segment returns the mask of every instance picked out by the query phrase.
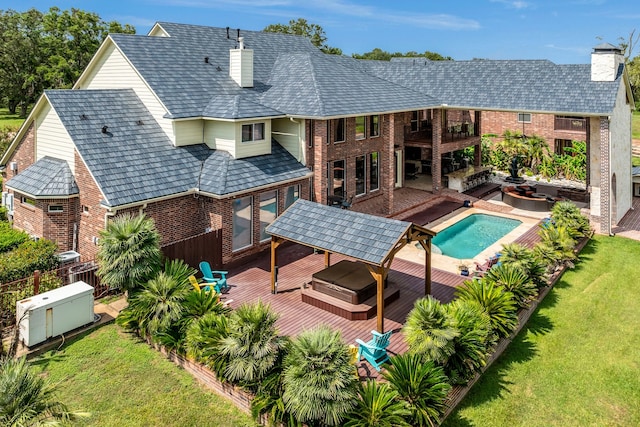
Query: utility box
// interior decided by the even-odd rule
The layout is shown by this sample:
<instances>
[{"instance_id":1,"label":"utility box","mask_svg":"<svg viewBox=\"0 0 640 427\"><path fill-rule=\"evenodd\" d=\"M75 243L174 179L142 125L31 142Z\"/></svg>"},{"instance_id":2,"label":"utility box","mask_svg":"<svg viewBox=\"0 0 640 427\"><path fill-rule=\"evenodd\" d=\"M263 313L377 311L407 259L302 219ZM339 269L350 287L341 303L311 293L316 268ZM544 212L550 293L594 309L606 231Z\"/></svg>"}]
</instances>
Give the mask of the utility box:
<instances>
[{"instance_id":1,"label":"utility box","mask_svg":"<svg viewBox=\"0 0 640 427\"><path fill-rule=\"evenodd\" d=\"M82 281L73 283L17 302L17 322L19 322L19 329L20 339L28 348L52 338L77 328L94 322L94 308L93 287Z\"/></svg>"},{"instance_id":2,"label":"utility box","mask_svg":"<svg viewBox=\"0 0 640 427\"><path fill-rule=\"evenodd\" d=\"M62 266L69 264L78 263L80 259L80 253L79 253L75 251L66 251L58 254L59 259Z\"/></svg>"}]
</instances>

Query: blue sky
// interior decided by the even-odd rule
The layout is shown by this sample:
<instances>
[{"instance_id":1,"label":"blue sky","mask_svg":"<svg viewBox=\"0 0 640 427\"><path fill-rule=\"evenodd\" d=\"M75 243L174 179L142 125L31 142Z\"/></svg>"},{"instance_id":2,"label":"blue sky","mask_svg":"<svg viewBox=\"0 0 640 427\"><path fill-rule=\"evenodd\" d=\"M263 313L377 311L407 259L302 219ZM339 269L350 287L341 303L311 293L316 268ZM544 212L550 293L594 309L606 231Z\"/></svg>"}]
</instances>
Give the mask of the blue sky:
<instances>
[{"instance_id":1,"label":"blue sky","mask_svg":"<svg viewBox=\"0 0 640 427\"><path fill-rule=\"evenodd\" d=\"M90 0L82 1L0 0L0 10L13 9L22 11L32 7L45 11L54 5L66 10L72 7L95 12L107 21L114 20L134 25L138 33L145 34L156 21L165 21L254 30L260 30L271 23L286 23L291 19L304 18L323 27L328 38L328 44L342 49L345 54L364 53L377 47L389 51L431 51L460 60L476 58L501 59L548 59L557 63L588 63L592 47L603 41L617 44L620 37L627 37L634 28L640 27L640 8L636 0L554 0L485 0L451 1L403 0L399 1L329 0Z\"/></svg>"}]
</instances>

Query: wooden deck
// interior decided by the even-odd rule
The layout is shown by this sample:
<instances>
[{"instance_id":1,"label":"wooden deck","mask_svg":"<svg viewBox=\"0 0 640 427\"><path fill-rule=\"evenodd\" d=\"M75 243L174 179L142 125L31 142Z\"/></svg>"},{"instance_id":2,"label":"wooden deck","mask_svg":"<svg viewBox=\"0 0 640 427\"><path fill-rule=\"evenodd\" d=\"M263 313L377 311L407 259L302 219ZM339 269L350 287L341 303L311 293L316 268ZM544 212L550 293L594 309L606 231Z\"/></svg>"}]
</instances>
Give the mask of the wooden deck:
<instances>
[{"instance_id":1,"label":"wooden deck","mask_svg":"<svg viewBox=\"0 0 640 427\"><path fill-rule=\"evenodd\" d=\"M284 245L278 249L279 268L278 279L278 294L270 294L270 261L268 253L244 265L230 270L228 279L231 289L224 297L233 300L231 307L237 307L243 303L261 300L269 304L281 316L277 323L280 334L294 336L303 330L312 328L320 324L328 324L334 329L341 330L345 343L354 344L356 338L369 339L371 330L376 328L376 316L368 320L351 321L303 302L301 288L305 282L309 282L312 274L324 268L324 255L316 254L309 248L292 243ZM415 301L424 295L424 265L414 263L397 258L392 264L388 279L390 284L400 289L400 298L385 308L385 330L394 330L389 349L390 354L405 352L407 347L400 330ZM452 300L455 288L464 281L466 277L435 269L432 272L432 295L444 303ZM377 372L364 362L360 362L359 371L361 376L377 377ZM346 258L333 254L331 260L332 264Z\"/></svg>"}]
</instances>

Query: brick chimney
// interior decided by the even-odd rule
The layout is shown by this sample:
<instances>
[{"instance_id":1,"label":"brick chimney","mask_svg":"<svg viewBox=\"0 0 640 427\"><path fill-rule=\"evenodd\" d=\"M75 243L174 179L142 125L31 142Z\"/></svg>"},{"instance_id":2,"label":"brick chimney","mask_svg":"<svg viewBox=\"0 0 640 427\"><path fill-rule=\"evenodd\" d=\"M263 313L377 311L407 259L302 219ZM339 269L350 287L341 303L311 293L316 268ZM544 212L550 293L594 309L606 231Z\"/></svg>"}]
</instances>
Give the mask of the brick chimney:
<instances>
[{"instance_id":1,"label":"brick chimney","mask_svg":"<svg viewBox=\"0 0 640 427\"><path fill-rule=\"evenodd\" d=\"M230 75L233 79L240 87L247 88L254 86L253 77L253 49L245 49L244 44L244 37L238 37L238 49L230 49Z\"/></svg>"},{"instance_id":2,"label":"brick chimney","mask_svg":"<svg viewBox=\"0 0 640 427\"><path fill-rule=\"evenodd\" d=\"M624 60L621 49L608 43L603 43L593 48L591 59L591 81L614 81L617 77L619 65L624 62Z\"/></svg>"}]
</instances>

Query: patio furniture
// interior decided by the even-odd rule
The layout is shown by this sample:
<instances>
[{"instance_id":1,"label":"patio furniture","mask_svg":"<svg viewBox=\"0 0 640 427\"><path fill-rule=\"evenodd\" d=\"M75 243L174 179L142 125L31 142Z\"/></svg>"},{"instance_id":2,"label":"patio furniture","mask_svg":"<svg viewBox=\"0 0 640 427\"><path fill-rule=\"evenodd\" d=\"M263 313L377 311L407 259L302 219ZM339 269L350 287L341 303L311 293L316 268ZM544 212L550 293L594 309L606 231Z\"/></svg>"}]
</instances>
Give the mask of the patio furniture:
<instances>
[{"instance_id":1,"label":"patio furniture","mask_svg":"<svg viewBox=\"0 0 640 427\"><path fill-rule=\"evenodd\" d=\"M417 168L415 164L416 163L409 162L405 162L405 179L411 179L409 180L417 179Z\"/></svg>"},{"instance_id":2,"label":"patio furniture","mask_svg":"<svg viewBox=\"0 0 640 427\"><path fill-rule=\"evenodd\" d=\"M392 331L382 334L372 329L372 339L366 343L359 339L355 340L359 344L357 360L359 361L363 357L379 372L381 365L388 361L389 357L386 350L389 344Z\"/></svg>"},{"instance_id":3,"label":"patio furniture","mask_svg":"<svg viewBox=\"0 0 640 427\"><path fill-rule=\"evenodd\" d=\"M213 284L216 292L220 294L229 291L229 286L227 283L226 275L229 273L226 271L212 271L210 265L207 261L203 261L199 263L200 270L203 275L203 279L206 283Z\"/></svg>"}]
</instances>

